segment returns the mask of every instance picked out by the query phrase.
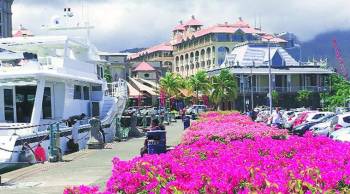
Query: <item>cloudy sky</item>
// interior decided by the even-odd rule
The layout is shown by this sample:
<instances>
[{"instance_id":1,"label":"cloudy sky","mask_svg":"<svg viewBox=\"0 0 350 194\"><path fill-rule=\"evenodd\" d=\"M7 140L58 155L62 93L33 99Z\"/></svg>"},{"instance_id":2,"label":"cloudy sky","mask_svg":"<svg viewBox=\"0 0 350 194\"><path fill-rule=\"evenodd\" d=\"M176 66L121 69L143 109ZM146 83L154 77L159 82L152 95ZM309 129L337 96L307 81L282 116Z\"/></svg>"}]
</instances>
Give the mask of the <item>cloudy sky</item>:
<instances>
[{"instance_id":1,"label":"cloudy sky","mask_svg":"<svg viewBox=\"0 0 350 194\"><path fill-rule=\"evenodd\" d=\"M46 33L40 26L50 23L52 17L56 15L63 15L63 7L71 7L75 14L75 19L84 18L90 22L95 28L91 31L91 38L100 50L111 51L118 51L128 48L141 47L145 47L165 41L170 38L172 28L181 20L185 21L194 15L207 26L213 24L226 22L233 23L239 16L254 25L255 18L258 23L260 17L263 30L270 32L281 32L288 31L293 32L298 35L301 40L309 40L319 33L334 30L345 30L350 29L350 0L230 0L85 0L85 4L82 0L15 0L12 8L13 14L13 25L15 29L21 24L28 28L35 34L41 34Z\"/></svg>"}]
</instances>

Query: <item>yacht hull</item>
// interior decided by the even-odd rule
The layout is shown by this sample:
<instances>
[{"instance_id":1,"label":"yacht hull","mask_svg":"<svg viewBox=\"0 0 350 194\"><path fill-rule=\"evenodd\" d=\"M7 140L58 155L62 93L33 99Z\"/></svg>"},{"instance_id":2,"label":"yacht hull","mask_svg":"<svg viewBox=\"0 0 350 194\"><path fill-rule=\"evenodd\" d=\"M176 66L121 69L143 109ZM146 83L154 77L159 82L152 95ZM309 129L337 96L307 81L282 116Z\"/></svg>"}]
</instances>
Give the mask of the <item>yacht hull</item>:
<instances>
[{"instance_id":1,"label":"yacht hull","mask_svg":"<svg viewBox=\"0 0 350 194\"><path fill-rule=\"evenodd\" d=\"M31 161L21 162L19 160L19 154L23 147L24 143L28 143L33 150L37 147L38 143L45 149L46 159L48 159L49 155L49 150L50 142L49 137L47 132L36 136L23 136L17 139L10 158L6 161L0 162L0 174L1 174L17 169L29 166L38 162L32 157ZM79 150L87 149L87 144L89 140L90 136L89 137L90 124L79 127L79 133L77 142L79 146ZM60 148L63 155L71 153L67 145L68 141L72 138L72 133L71 128L67 129L62 129L60 135ZM113 141L115 138L115 132L116 128L115 125L111 125L107 128L104 128L105 137L106 143ZM7 151L0 150L0 154Z\"/></svg>"}]
</instances>

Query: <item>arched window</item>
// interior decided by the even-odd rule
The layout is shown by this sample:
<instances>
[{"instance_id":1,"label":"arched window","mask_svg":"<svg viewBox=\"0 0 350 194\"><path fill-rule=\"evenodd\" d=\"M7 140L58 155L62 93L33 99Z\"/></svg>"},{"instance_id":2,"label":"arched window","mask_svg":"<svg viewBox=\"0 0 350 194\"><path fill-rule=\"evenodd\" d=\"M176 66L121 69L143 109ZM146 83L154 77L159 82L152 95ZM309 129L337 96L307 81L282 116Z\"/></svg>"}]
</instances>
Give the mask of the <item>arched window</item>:
<instances>
[{"instance_id":1,"label":"arched window","mask_svg":"<svg viewBox=\"0 0 350 194\"><path fill-rule=\"evenodd\" d=\"M218 58L218 65L221 65L224 61L226 56L229 52L229 48L227 47L219 47L218 50L218 56L217 54Z\"/></svg>"}]
</instances>

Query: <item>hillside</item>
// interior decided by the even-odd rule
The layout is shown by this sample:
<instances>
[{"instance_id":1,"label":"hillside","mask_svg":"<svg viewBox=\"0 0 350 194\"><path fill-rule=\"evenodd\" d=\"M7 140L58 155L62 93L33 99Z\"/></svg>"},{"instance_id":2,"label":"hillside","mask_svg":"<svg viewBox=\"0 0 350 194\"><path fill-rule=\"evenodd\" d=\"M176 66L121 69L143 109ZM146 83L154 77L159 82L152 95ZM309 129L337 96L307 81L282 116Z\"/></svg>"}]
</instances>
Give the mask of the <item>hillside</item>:
<instances>
[{"instance_id":1,"label":"hillside","mask_svg":"<svg viewBox=\"0 0 350 194\"><path fill-rule=\"evenodd\" d=\"M332 31L334 32L329 32L317 35L315 38L309 41L305 42L302 43L302 50L301 50L303 61L310 59L310 60L314 58L316 59L323 58L327 58L330 65L338 65L338 64L332 44L333 37L337 40L338 47L340 50L346 65L346 66L349 72L350 68L350 31Z\"/></svg>"}]
</instances>

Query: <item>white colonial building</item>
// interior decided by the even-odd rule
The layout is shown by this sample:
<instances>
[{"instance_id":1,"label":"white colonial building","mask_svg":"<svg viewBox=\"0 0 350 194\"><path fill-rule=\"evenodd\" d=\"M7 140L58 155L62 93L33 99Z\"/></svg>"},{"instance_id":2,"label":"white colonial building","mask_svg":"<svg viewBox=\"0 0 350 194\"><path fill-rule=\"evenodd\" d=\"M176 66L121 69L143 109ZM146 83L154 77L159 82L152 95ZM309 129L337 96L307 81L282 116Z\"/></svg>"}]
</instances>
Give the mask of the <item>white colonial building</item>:
<instances>
[{"instance_id":1,"label":"white colonial building","mask_svg":"<svg viewBox=\"0 0 350 194\"><path fill-rule=\"evenodd\" d=\"M320 105L319 93L327 91L329 86L327 82L327 77L334 72L326 67L325 63L316 62L300 63L293 58L281 47L275 44L271 44L270 51L272 90L276 91L279 95L279 102L274 104L285 107L290 107L297 106L296 100L294 99L298 91L303 90L307 90L312 92L312 107L319 107ZM251 43L245 43L234 48L231 53L227 55L225 60L219 67L208 71L209 75L213 76L219 73L221 69L227 69L235 75L239 84L239 98L235 103L237 108L243 108L243 101L249 108L253 102L254 106L263 105L267 105L268 100L269 82L269 49L266 43L261 43L257 44Z\"/></svg>"}]
</instances>

